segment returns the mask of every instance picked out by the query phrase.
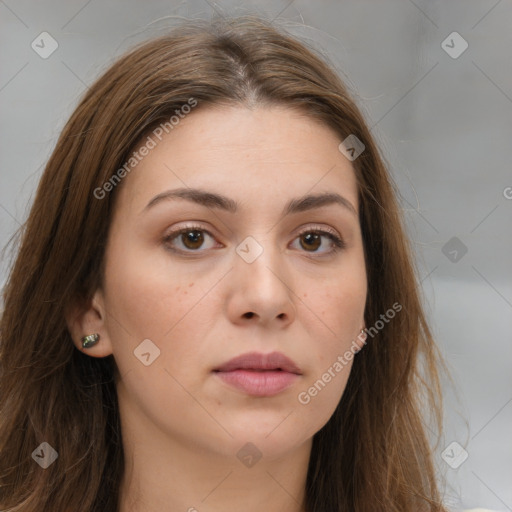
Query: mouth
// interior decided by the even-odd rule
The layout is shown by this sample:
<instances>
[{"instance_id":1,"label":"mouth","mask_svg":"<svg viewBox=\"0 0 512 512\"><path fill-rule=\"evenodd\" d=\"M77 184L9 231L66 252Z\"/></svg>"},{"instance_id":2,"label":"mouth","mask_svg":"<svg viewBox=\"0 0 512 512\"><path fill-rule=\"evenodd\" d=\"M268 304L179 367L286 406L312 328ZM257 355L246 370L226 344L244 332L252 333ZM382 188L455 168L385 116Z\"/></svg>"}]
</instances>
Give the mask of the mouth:
<instances>
[{"instance_id":1,"label":"mouth","mask_svg":"<svg viewBox=\"0 0 512 512\"><path fill-rule=\"evenodd\" d=\"M236 357L219 367L213 370L214 375L230 386L246 394L253 396L266 397L276 395L293 385L302 374L297 364L283 354L278 352L263 354L252 352Z\"/></svg>"}]
</instances>

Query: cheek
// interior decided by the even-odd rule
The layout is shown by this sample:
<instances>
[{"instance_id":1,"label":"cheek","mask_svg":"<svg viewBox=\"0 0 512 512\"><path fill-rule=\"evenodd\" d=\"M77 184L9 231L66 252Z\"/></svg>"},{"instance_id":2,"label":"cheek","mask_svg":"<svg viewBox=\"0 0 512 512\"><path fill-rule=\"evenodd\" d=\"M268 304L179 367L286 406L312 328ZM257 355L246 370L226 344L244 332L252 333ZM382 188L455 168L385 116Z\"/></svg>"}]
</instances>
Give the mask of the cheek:
<instances>
[{"instance_id":1,"label":"cheek","mask_svg":"<svg viewBox=\"0 0 512 512\"><path fill-rule=\"evenodd\" d=\"M343 364L338 361L339 351L334 351L328 358L328 362L319 365L312 371L299 389L295 398L297 405L297 417L308 426L308 435L313 435L317 432L326 424L333 414L344 392L350 373L353 361L344 361Z\"/></svg>"},{"instance_id":2,"label":"cheek","mask_svg":"<svg viewBox=\"0 0 512 512\"><path fill-rule=\"evenodd\" d=\"M330 288L322 294L318 294L311 297L311 306L322 320L314 325L319 325L316 335L311 331L311 340L315 341L310 351L308 373L296 396L299 412L310 426L312 435L325 425L334 412L344 392L350 373L355 356L353 351L354 341L361 327L361 319L364 314L364 307L366 298L365 287L360 285L351 287L338 286Z\"/></svg>"},{"instance_id":3,"label":"cheek","mask_svg":"<svg viewBox=\"0 0 512 512\"><path fill-rule=\"evenodd\" d=\"M351 344L354 338L359 332L363 325L364 311L366 300L366 284L365 280L340 278L332 280L329 286L317 290L313 293L309 292L303 301L310 310L309 314L318 318L314 325L318 326L319 331L311 339L321 338L319 360L323 364L330 363L333 355Z\"/></svg>"},{"instance_id":4,"label":"cheek","mask_svg":"<svg viewBox=\"0 0 512 512\"><path fill-rule=\"evenodd\" d=\"M187 351L193 350L192 335L200 340L205 339L202 332L202 322L198 322L198 311L204 318L205 312L202 302L210 289L216 281L215 276L188 271L184 272L175 266L171 267L169 258L164 254L155 257L141 251L127 250L123 252L112 252L111 257L106 266L106 300L108 329L113 347L114 356L121 372L125 373L131 369L139 371L141 363L133 354L144 340L150 340L160 352L151 367L172 368L176 360L187 360L188 356Z\"/></svg>"},{"instance_id":5,"label":"cheek","mask_svg":"<svg viewBox=\"0 0 512 512\"><path fill-rule=\"evenodd\" d=\"M150 337L161 339L183 318L189 313L204 294L205 287L195 273L182 271L179 266L171 266L170 259L163 250L155 255L155 250L131 249L124 251L113 251L106 267L108 297L108 303L115 318L123 325L133 338Z\"/></svg>"},{"instance_id":6,"label":"cheek","mask_svg":"<svg viewBox=\"0 0 512 512\"><path fill-rule=\"evenodd\" d=\"M296 399L305 415L317 418L315 427L319 428L330 418L342 396L348 380L354 359L355 341L364 321L364 313L367 291L364 267L358 266L350 272L346 271L332 277L327 285L310 287L309 292L301 293L305 306L303 314L311 319L309 336L313 343L310 349L308 375Z\"/></svg>"},{"instance_id":7,"label":"cheek","mask_svg":"<svg viewBox=\"0 0 512 512\"><path fill-rule=\"evenodd\" d=\"M206 274L184 272L171 267L167 258L149 258L145 261L142 255L135 252L118 256L117 261L113 253L110 266L106 268L108 296L107 301L108 330L113 347L113 353L122 381L121 392L127 404L133 402L144 415L156 423L167 425L175 421L170 411L192 409L187 414L197 414L186 389L193 389L189 370L197 361L197 353L204 353L208 333L207 316L212 307L207 300L207 294L219 278ZM161 409L157 404L167 404L168 408Z\"/></svg>"}]
</instances>

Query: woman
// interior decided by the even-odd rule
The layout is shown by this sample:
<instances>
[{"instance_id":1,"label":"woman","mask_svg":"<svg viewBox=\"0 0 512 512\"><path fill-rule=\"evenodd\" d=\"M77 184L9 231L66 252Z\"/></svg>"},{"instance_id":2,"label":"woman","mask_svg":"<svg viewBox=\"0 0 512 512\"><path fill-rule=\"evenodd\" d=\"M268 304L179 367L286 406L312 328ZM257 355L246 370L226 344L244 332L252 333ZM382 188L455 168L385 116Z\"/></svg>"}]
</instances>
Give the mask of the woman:
<instances>
[{"instance_id":1,"label":"woman","mask_svg":"<svg viewBox=\"0 0 512 512\"><path fill-rule=\"evenodd\" d=\"M438 369L441 363L423 312L411 254L390 179L366 123L338 77L314 51L255 16L224 21L187 23L161 38L145 43L122 57L89 89L65 127L43 175L4 294L5 308L1 322L0 431L0 507L7 511L231 511L443 511L422 413L430 409L434 423L441 418Z\"/></svg>"}]
</instances>

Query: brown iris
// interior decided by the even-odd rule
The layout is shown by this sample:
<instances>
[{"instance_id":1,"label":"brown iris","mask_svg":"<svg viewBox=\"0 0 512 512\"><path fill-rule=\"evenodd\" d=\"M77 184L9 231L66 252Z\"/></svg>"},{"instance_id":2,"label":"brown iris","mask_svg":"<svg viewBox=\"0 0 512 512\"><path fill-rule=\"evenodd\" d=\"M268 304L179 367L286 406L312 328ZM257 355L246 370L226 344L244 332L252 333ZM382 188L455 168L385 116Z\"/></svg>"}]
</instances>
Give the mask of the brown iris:
<instances>
[{"instance_id":1,"label":"brown iris","mask_svg":"<svg viewBox=\"0 0 512 512\"><path fill-rule=\"evenodd\" d=\"M301 245L303 248L307 248L315 250L319 248L320 244L321 235L320 235L316 233L307 233L302 235L301 236ZM306 245L304 245L303 240L306 240Z\"/></svg>"},{"instance_id":2,"label":"brown iris","mask_svg":"<svg viewBox=\"0 0 512 512\"><path fill-rule=\"evenodd\" d=\"M189 249L196 249L200 248L204 241L204 237L201 231L195 230L189 230L181 235L185 246Z\"/></svg>"}]
</instances>

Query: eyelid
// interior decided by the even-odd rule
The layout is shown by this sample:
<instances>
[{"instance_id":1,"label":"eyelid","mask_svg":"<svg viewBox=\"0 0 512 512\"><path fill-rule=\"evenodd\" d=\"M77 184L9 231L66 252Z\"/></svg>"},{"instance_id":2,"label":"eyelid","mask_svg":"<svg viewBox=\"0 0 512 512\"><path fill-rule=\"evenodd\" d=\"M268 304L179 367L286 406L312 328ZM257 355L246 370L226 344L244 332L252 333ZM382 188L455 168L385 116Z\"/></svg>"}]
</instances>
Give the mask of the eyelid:
<instances>
[{"instance_id":1,"label":"eyelid","mask_svg":"<svg viewBox=\"0 0 512 512\"><path fill-rule=\"evenodd\" d=\"M177 236L175 235L179 234L185 230L193 231L194 230L203 231L210 235L210 236L214 236L213 235L210 230L203 225L191 223L192 224L187 224L181 227L175 228L171 230L163 236L167 238L168 238L172 236Z\"/></svg>"},{"instance_id":2,"label":"eyelid","mask_svg":"<svg viewBox=\"0 0 512 512\"><path fill-rule=\"evenodd\" d=\"M337 231L332 228L328 227L330 226L325 226L312 223L314 224L308 224L303 227L299 228L298 229L297 235L299 235L305 232L314 231L326 232L335 236L339 238L343 238L339 235Z\"/></svg>"}]
</instances>

